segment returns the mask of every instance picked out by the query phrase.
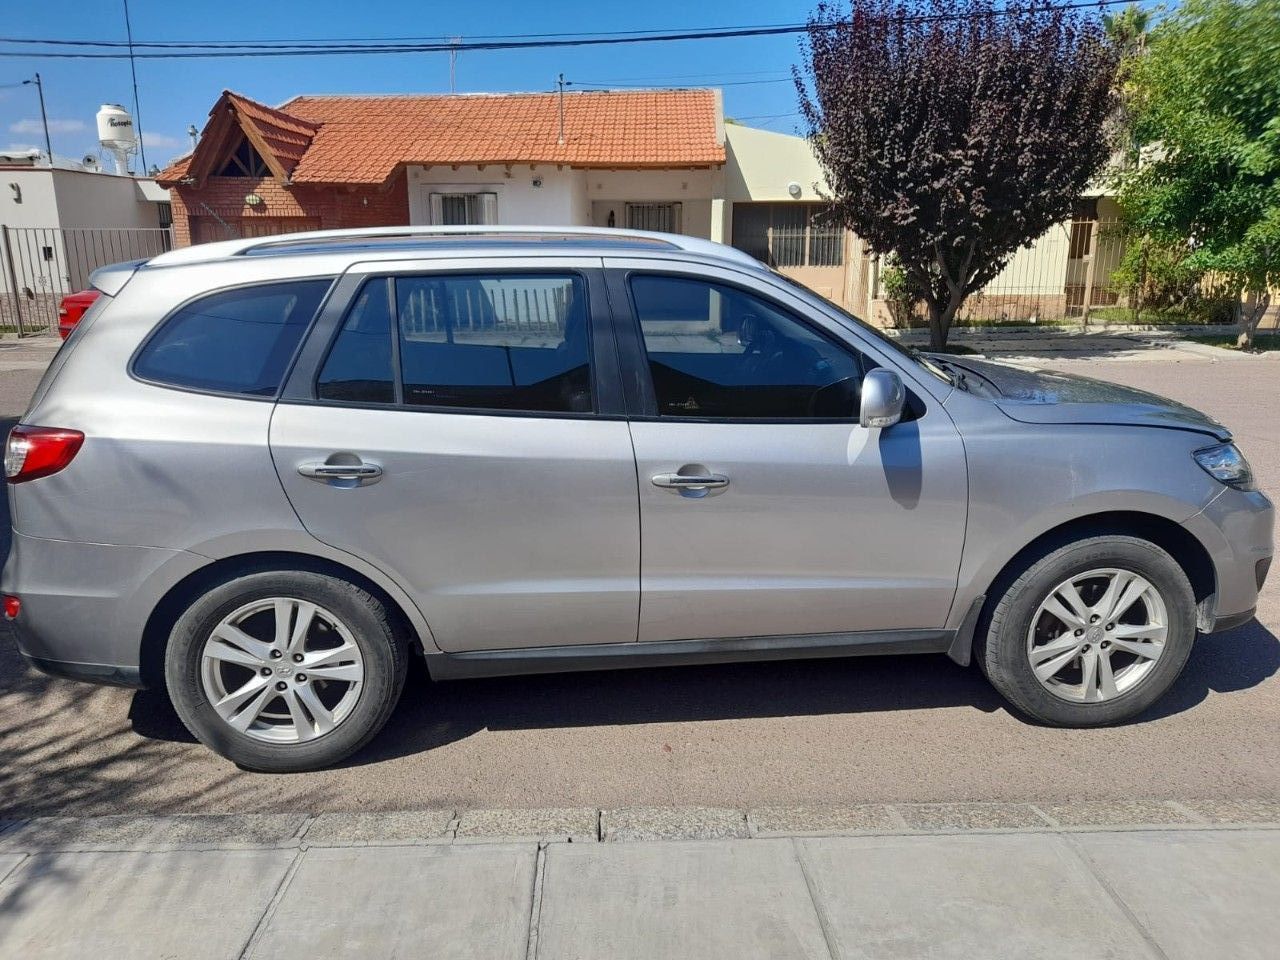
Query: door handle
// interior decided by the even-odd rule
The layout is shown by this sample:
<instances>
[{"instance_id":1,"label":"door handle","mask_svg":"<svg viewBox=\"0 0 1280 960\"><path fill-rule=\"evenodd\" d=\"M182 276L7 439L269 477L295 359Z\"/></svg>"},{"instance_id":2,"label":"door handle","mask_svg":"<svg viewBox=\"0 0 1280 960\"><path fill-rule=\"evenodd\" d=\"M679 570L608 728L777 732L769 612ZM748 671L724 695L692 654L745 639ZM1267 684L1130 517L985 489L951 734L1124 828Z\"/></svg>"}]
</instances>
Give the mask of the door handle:
<instances>
[{"instance_id":1,"label":"door handle","mask_svg":"<svg viewBox=\"0 0 1280 960\"><path fill-rule=\"evenodd\" d=\"M663 488L694 492L727 487L730 481L726 475L712 473L700 475L688 475L676 473L663 473L652 476L651 480L654 485Z\"/></svg>"},{"instance_id":2,"label":"door handle","mask_svg":"<svg viewBox=\"0 0 1280 960\"><path fill-rule=\"evenodd\" d=\"M383 475L382 467L377 464L363 461L353 454L333 454L324 461L308 461L298 464L297 471L300 475L316 481L344 486L356 486L377 482Z\"/></svg>"}]
</instances>

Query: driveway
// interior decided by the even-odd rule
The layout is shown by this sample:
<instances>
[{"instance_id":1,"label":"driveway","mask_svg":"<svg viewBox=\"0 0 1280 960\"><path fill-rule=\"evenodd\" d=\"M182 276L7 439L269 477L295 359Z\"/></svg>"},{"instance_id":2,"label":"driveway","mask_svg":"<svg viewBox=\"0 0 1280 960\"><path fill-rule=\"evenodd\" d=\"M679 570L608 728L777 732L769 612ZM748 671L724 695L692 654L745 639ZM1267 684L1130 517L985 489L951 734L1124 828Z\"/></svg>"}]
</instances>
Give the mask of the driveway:
<instances>
[{"instance_id":1,"label":"driveway","mask_svg":"<svg viewBox=\"0 0 1280 960\"><path fill-rule=\"evenodd\" d=\"M794 662L434 683L413 669L402 704L377 740L338 770L268 777L242 771L191 742L161 694L76 685L26 670L8 638L0 638L0 817L55 813L341 811L447 808L663 805L749 807L764 805L999 800L1053 803L1141 798L1243 799L1280 796L1280 684L1280 577L1273 577L1261 600L1258 622L1200 642L1173 693L1138 722L1115 729L1063 732L1032 726L1010 714L976 670L959 668L942 656ZM1216 362L1183 352L1161 350L1137 360L1058 359L1053 366L1168 394L1214 414L1235 429L1266 490L1280 492L1280 434L1274 409L1280 364L1262 359ZM38 378L38 369L8 368L0 352L0 418L16 417Z\"/></svg>"}]
</instances>

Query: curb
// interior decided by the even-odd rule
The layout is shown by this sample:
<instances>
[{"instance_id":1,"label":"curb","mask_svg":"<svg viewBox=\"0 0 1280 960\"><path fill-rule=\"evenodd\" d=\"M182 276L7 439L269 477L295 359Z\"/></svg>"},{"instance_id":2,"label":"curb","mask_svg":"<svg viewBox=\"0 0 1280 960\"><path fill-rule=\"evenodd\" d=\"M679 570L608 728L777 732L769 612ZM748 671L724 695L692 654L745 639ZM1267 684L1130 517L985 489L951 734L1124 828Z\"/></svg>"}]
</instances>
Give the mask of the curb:
<instances>
[{"instance_id":1,"label":"curb","mask_svg":"<svg viewBox=\"0 0 1280 960\"><path fill-rule=\"evenodd\" d=\"M463 845L489 843L599 843L841 836L924 836L1007 833L1062 833L1107 831L1280 829L1280 800L1195 800L1087 801L1067 804L997 803L864 804L845 806L772 806L749 809L699 807L553 808L515 810L432 810L373 813L168 815L40 818L0 821L0 854L71 852L242 849L297 849L362 846Z\"/></svg>"}]
</instances>

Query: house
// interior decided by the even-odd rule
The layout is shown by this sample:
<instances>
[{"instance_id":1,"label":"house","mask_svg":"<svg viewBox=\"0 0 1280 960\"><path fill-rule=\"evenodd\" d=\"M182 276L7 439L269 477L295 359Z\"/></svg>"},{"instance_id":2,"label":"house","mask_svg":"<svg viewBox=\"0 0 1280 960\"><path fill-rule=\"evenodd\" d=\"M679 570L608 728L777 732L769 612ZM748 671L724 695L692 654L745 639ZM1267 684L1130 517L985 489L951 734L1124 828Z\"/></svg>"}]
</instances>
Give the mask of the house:
<instances>
[{"instance_id":1,"label":"house","mask_svg":"<svg viewBox=\"0 0 1280 960\"><path fill-rule=\"evenodd\" d=\"M152 179L111 173L101 170L92 156L75 163L58 158L52 165L36 151L0 152L0 327L16 329L21 319L23 332L56 326L58 300L63 294L87 287L89 273L104 263L153 256L173 246L169 231L170 214L169 193Z\"/></svg>"},{"instance_id":2,"label":"house","mask_svg":"<svg viewBox=\"0 0 1280 960\"><path fill-rule=\"evenodd\" d=\"M179 244L315 229L408 224L477 224L588 225L679 232L743 246L836 300L846 300L859 289L845 277L856 243L844 230L821 226L820 169L805 140L725 122L720 92L704 88L519 94L388 96L297 96L276 108L226 90L213 107L194 153L171 164L157 179L172 190L175 234Z\"/></svg>"},{"instance_id":3,"label":"house","mask_svg":"<svg viewBox=\"0 0 1280 960\"><path fill-rule=\"evenodd\" d=\"M752 128L725 119L720 92L712 89L633 89L545 93L365 96L298 96L275 108L227 90L218 99L193 153L174 162L156 178L172 192L174 231L177 244L306 230L391 225L510 225L623 227L683 233L733 244L868 320L887 325L891 318L882 294L882 265L855 235L829 222L820 167L806 139ZM1081 314L1086 295L1093 306L1116 302L1106 282L1120 248L1100 243L1099 216L1109 199L1083 199L1080 218L1063 223L1020 252L991 284L967 303L961 320L1033 322Z\"/></svg>"}]
</instances>

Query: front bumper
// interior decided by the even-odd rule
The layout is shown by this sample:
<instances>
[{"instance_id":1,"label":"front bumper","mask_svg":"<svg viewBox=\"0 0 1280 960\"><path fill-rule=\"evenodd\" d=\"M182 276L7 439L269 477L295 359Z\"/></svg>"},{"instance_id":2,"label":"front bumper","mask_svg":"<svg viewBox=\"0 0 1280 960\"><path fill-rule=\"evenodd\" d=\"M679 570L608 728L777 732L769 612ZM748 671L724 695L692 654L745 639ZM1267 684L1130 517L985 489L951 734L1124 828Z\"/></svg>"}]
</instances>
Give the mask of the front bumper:
<instances>
[{"instance_id":1,"label":"front bumper","mask_svg":"<svg viewBox=\"0 0 1280 960\"><path fill-rule=\"evenodd\" d=\"M1205 632L1216 632L1238 626L1252 618L1274 551L1274 508L1268 498L1259 491L1245 492L1226 488L1199 513L1183 523L1208 551L1215 571L1216 590L1206 624L1201 624Z\"/></svg>"},{"instance_id":2,"label":"front bumper","mask_svg":"<svg viewBox=\"0 0 1280 960\"><path fill-rule=\"evenodd\" d=\"M141 683L141 647L145 624L161 598L174 583L208 563L208 559L182 551L157 548L86 543L30 537L15 531L10 554L0 577L0 592L19 596L22 606L18 617L7 624L16 637L19 652L38 669L54 675L95 682L135 686Z\"/></svg>"}]
</instances>

